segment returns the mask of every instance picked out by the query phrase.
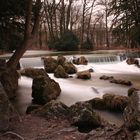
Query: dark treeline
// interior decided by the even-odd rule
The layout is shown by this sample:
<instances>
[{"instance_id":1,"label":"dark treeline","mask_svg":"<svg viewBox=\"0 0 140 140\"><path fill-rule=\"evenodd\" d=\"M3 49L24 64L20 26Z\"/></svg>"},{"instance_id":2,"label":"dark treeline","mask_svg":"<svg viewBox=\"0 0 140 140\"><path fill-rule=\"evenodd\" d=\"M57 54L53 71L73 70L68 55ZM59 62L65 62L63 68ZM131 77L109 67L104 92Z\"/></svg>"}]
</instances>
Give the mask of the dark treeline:
<instances>
[{"instance_id":1,"label":"dark treeline","mask_svg":"<svg viewBox=\"0 0 140 140\"><path fill-rule=\"evenodd\" d=\"M92 50L96 48L104 47L109 48L122 45L129 48L134 47L138 47L140 44L140 0L76 0L43 0L45 1L37 0L1 0L0 3L0 50L12 51L13 50L18 50L19 59L23 54L27 48L33 47L37 47L41 49L48 49L46 48L57 50L79 50L84 49ZM17 56L15 55L14 60Z\"/></svg>"}]
</instances>

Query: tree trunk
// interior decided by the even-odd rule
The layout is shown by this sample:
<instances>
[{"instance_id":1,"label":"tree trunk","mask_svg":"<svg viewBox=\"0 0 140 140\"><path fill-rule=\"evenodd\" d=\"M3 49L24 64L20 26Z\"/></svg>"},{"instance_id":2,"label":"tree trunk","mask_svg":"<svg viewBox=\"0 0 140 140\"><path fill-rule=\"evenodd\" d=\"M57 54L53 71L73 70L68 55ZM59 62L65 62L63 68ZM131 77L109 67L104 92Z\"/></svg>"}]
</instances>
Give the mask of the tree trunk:
<instances>
[{"instance_id":1,"label":"tree trunk","mask_svg":"<svg viewBox=\"0 0 140 140\"><path fill-rule=\"evenodd\" d=\"M20 59L28 48L33 45L34 41L36 38L36 36L38 32L39 26L40 17L39 13L40 15L41 4L41 0L36 0L35 12L34 17L35 15L34 25L32 29L32 33L30 29L30 28L32 16L32 0L27 0L27 10L25 24L25 31L24 40L22 44L21 43L21 47L18 48L13 55L9 60L7 63L7 66L12 68L16 68L17 65Z\"/></svg>"}]
</instances>

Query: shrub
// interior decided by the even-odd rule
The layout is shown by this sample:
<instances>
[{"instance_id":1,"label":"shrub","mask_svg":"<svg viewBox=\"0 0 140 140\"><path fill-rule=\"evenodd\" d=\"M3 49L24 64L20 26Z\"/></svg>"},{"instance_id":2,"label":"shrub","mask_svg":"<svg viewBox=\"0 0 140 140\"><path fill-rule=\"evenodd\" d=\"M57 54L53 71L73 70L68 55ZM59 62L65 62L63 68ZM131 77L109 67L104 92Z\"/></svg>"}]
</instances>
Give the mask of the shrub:
<instances>
[{"instance_id":1,"label":"shrub","mask_svg":"<svg viewBox=\"0 0 140 140\"><path fill-rule=\"evenodd\" d=\"M54 49L60 51L73 51L78 50L78 47L79 41L76 35L71 31L68 30L64 32L61 37L55 40L56 41L51 41L48 43L48 47L51 49Z\"/></svg>"}]
</instances>

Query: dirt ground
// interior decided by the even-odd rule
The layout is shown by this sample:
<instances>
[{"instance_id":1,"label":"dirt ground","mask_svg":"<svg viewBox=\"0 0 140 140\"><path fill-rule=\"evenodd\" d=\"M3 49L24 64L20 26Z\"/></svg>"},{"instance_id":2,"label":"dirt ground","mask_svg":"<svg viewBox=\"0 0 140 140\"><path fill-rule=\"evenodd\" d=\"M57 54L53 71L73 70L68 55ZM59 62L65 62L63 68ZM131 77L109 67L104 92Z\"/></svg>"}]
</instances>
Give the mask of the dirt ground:
<instances>
[{"instance_id":1,"label":"dirt ground","mask_svg":"<svg viewBox=\"0 0 140 140\"><path fill-rule=\"evenodd\" d=\"M0 140L132 140L132 134L124 129L118 128L114 125L108 124L109 123L104 123L102 126L87 133L83 133L79 132L77 127L72 126L67 119L63 118L47 119L39 117L37 117L29 115L25 115L20 118L13 118L10 123L9 129L5 132L0 133Z\"/></svg>"}]
</instances>

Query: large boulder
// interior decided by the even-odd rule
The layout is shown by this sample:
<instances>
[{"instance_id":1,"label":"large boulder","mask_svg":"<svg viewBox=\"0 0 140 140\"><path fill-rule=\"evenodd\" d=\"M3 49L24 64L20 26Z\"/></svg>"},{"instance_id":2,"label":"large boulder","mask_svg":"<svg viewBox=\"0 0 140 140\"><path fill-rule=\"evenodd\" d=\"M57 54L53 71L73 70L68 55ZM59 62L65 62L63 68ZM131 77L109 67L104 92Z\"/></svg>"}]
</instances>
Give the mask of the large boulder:
<instances>
[{"instance_id":1,"label":"large boulder","mask_svg":"<svg viewBox=\"0 0 140 140\"><path fill-rule=\"evenodd\" d=\"M101 118L93 111L92 107L89 103L85 102L79 102L75 104L70 107L70 120L71 124L76 125L74 126L78 126L78 128L82 131L81 129L83 129L83 131L88 129L92 130L93 129L99 127L101 124Z\"/></svg>"},{"instance_id":2,"label":"large boulder","mask_svg":"<svg viewBox=\"0 0 140 140\"><path fill-rule=\"evenodd\" d=\"M66 61L66 58L64 56L60 55L57 57L57 62L59 65L63 65Z\"/></svg>"},{"instance_id":3,"label":"large boulder","mask_svg":"<svg viewBox=\"0 0 140 140\"><path fill-rule=\"evenodd\" d=\"M66 117L68 115L69 111L67 106L61 102L54 100L51 101L43 106L33 111L32 114L35 115L47 118L53 118Z\"/></svg>"},{"instance_id":4,"label":"large boulder","mask_svg":"<svg viewBox=\"0 0 140 140\"><path fill-rule=\"evenodd\" d=\"M90 79L91 78L91 74L89 70L85 70L87 71L81 71L76 73L77 77L77 78L82 79Z\"/></svg>"},{"instance_id":5,"label":"large boulder","mask_svg":"<svg viewBox=\"0 0 140 140\"><path fill-rule=\"evenodd\" d=\"M44 69L30 68L26 68L22 70L21 69L20 74L31 78L34 78L38 76L45 76L46 74L46 73Z\"/></svg>"},{"instance_id":6,"label":"large boulder","mask_svg":"<svg viewBox=\"0 0 140 140\"><path fill-rule=\"evenodd\" d=\"M133 90L131 94L129 94L129 99L128 106L125 108L123 116L124 116L125 125L128 129L133 130L135 130L140 129L140 91L136 90Z\"/></svg>"},{"instance_id":7,"label":"large boulder","mask_svg":"<svg viewBox=\"0 0 140 140\"><path fill-rule=\"evenodd\" d=\"M58 65L57 60L55 58L49 57L47 58L42 58L44 62L44 67L47 73L53 73L57 67Z\"/></svg>"},{"instance_id":8,"label":"large boulder","mask_svg":"<svg viewBox=\"0 0 140 140\"><path fill-rule=\"evenodd\" d=\"M54 74L54 76L57 78L68 78L69 77L64 68L60 65L57 65L59 66L55 69Z\"/></svg>"},{"instance_id":9,"label":"large boulder","mask_svg":"<svg viewBox=\"0 0 140 140\"><path fill-rule=\"evenodd\" d=\"M44 104L52 100L57 98L60 94L61 90L59 84L52 79L47 75L45 76L39 76L33 79L32 90L32 92L33 102L39 104Z\"/></svg>"},{"instance_id":10,"label":"large boulder","mask_svg":"<svg viewBox=\"0 0 140 140\"><path fill-rule=\"evenodd\" d=\"M65 69L66 73L71 74L75 74L77 71L76 67L70 62L67 62L63 64L63 68Z\"/></svg>"},{"instance_id":11,"label":"large boulder","mask_svg":"<svg viewBox=\"0 0 140 140\"><path fill-rule=\"evenodd\" d=\"M10 103L8 99L8 97L5 91L4 90L4 89L1 83L0 84L0 131L6 131L7 130L9 126L10 112Z\"/></svg>"}]
</instances>

